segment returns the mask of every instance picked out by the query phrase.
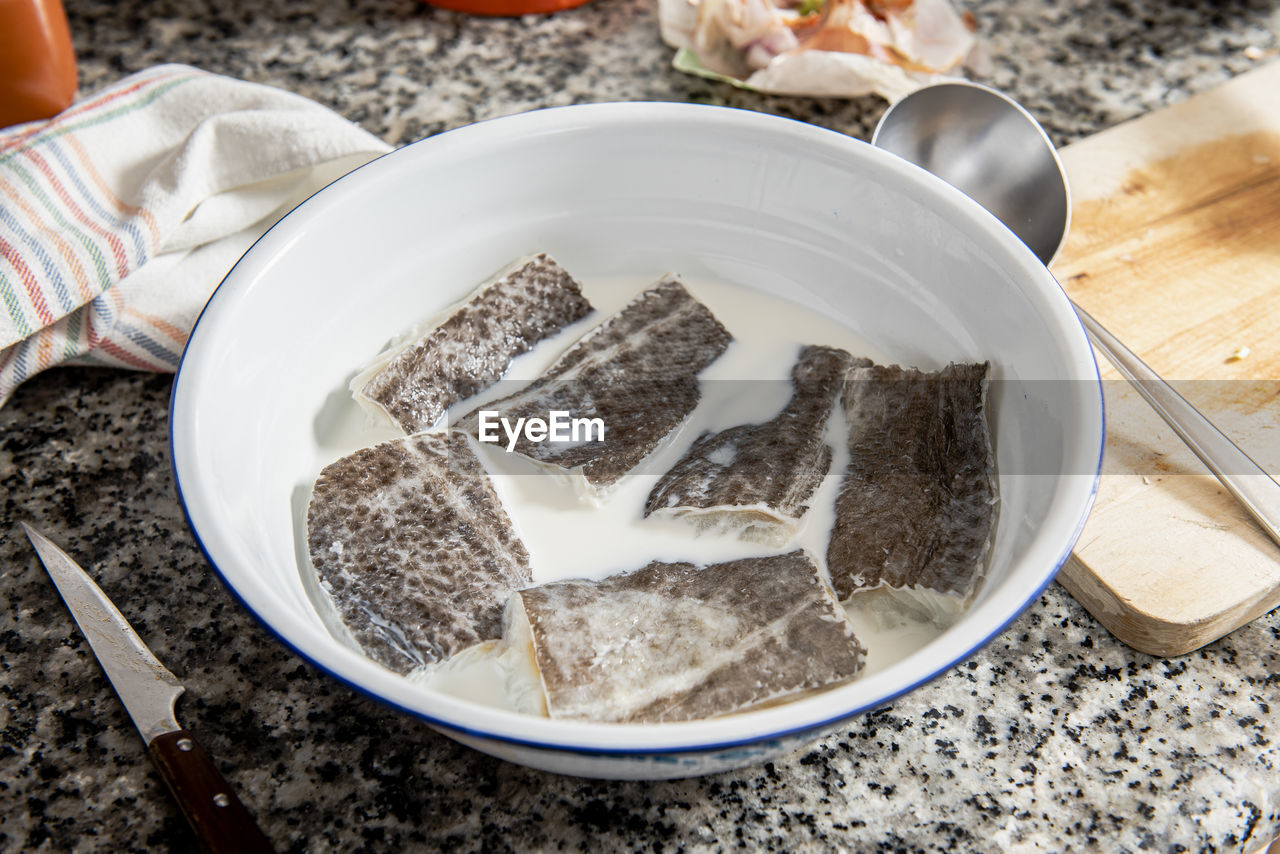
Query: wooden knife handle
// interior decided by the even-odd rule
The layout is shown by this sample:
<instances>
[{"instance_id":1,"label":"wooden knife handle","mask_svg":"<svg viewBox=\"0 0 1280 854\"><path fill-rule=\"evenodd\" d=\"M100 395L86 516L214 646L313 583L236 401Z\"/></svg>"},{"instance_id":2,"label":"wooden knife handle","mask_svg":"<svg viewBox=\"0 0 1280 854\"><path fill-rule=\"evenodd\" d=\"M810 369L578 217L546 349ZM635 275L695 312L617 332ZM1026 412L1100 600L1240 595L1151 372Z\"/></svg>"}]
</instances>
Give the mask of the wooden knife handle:
<instances>
[{"instance_id":1,"label":"wooden knife handle","mask_svg":"<svg viewBox=\"0 0 1280 854\"><path fill-rule=\"evenodd\" d=\"M208 854L273 852L271 845L250 814L191 733L183 729L156 736L149 745L149 752L197 837L202 850Z\"/></svg>"}]
</instances>

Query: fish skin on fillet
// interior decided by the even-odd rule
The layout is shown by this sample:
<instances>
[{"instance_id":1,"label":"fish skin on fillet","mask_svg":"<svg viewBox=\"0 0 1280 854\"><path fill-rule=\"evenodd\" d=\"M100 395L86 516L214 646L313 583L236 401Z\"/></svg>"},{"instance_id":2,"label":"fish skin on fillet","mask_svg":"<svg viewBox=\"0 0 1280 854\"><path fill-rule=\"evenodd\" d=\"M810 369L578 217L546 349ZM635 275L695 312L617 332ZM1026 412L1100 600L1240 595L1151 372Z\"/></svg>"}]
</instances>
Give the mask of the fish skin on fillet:
<instances>
[{"instance_id":1,"label":"fish skin on fillet","mask_svg":"<svg viewBox=\"0 0 1280 854\"><path fill-rule=\"evenodd\" d=\"M343 622L368 656L399 674L439 662L470 645L501 637L503 608L512 591L531 583L529 556L464 435L431 432L393 440L356 451L323 469L313 488L307 517L309 554L323 590L329 594Z\"/></svg>"}]
</instances>

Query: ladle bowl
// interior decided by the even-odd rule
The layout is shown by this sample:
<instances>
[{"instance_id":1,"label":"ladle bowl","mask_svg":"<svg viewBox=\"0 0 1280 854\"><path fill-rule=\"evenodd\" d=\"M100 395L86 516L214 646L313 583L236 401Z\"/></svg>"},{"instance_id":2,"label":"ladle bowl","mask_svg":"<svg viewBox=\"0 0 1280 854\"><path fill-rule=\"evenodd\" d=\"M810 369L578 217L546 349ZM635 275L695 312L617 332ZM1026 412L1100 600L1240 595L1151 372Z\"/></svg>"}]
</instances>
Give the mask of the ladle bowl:
<instances>
[{"instance_id":1,"label":"ladle bowl","mask_svg":"<svg viewBox=\"0 0 1280 854\"><path fill-rule=\"evenodd\" d=\"M872 144L898 155L963 190L1008 226L1048 267L1057 256L1069 230L1071 208L1069 190L1062 164L1049 137L1026 109L998 91L976 84L956 81L932 85L916 91L893 105L883 116L874 133Z\"/></svg>"}]
</instances>

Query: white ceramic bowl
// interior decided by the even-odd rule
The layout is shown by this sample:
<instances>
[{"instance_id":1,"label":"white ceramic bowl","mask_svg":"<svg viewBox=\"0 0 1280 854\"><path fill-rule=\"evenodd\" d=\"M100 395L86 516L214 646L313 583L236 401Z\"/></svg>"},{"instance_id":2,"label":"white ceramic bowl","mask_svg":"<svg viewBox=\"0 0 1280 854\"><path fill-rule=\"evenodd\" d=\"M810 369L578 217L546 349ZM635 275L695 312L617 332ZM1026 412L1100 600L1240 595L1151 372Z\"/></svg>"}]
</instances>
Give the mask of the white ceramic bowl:
<instances>
[{"instance_id":1,"label":"white ceramic bowl","mask_svg":"<svg viewBox=\"0 0 1280 854\"><path fill-rule=\"evenodd\" d=\"M890 154L834 132L768 115L696 105L627 103L566 107L501 118L452 131L386 155L334 183L287 216L245 254L213 296L192 335L175 384L171 416L173 459L181 498L194 531L213 566L243 603L289 647L339 680L429 722L451 737L499 757L549 770L594 777L663 778L719 771L787 753L945 672L994 637L1040 594L1069 555L1092 503L1103 442L1103 409L1096 366L1083 330L1059 286L1025 246L985 210L951 187ZM936 641L881 672L843 687L781 706L714 720L662 725L617 725L543 720L487 708L412 684L343 645L326 630L304 587L296 551L294 510L320 465L336 456L327 441L346 379L389 338L456 300L512 258L546 249L580 279L628 275L642 283L670 270L765 291L824 312L902 363L934 368L953 360L991 360L994 376L990 413L1000 470L1001 509L987 581L969 612Z\"/></svg>"}]
</instances>

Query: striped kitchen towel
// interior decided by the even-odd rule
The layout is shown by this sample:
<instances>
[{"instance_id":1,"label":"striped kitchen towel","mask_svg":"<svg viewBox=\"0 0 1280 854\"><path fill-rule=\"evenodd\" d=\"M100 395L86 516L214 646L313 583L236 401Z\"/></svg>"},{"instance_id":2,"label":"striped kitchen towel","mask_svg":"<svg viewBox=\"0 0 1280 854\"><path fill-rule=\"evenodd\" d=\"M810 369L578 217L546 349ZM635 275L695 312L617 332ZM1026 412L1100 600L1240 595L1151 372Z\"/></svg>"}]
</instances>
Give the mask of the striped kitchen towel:
<instances>
[{"instance_id":1,"label":"striped kitchen towel","mask_svg":"<svg viewBox=\"0 0 1280 854\"><path fill-rule=\"evenodd\" d=\"M197 315L221 279L248 246L293 206L347 171L389 150L390 146L319 104L288 92L179 65L163 65L135 74L48 120L0 130L0 405L28 377L59 363L97 364L156 371L174 371Z\"/></svg>"}]
</instances>

